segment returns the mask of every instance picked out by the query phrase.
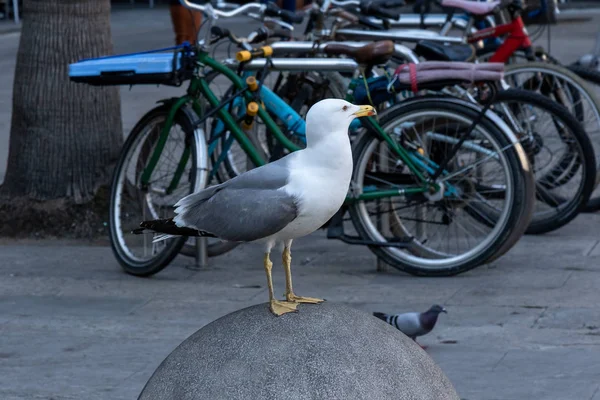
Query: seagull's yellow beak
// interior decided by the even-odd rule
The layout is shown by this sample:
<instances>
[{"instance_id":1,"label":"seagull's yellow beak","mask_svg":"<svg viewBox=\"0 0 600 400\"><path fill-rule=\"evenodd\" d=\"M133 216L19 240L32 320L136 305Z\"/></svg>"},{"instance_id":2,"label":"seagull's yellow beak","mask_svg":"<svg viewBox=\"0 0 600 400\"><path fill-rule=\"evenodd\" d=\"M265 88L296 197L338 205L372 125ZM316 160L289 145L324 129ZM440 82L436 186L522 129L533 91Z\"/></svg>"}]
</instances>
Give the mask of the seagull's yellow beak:
<instances>
[{"instance_id":1,"label":"seagull's yellow beak","mask_svg":"<svg viewBox=\"0 0 600 400\"><path fill-rule=\"evenodd\" d=\"M359 105L359 110L352 114L356 116L356 117L360 117L376 115L377 113L373 106L367 105L361 105L360 107Z\"/></svg>"}]
</instances>

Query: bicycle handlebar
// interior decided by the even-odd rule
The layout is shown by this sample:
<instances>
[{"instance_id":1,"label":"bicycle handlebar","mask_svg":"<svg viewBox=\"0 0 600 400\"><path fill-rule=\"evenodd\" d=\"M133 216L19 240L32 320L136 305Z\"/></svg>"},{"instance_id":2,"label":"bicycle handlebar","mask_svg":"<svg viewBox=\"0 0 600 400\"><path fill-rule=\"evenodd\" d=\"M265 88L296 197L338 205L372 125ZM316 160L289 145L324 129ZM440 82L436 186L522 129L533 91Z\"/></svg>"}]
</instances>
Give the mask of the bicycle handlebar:
<instances>
[{"instance_id":1,"label":"bicycle handlebar","mask_svg":"<svg viewBox=\"0 0 600 400\"><path fill-rule=\"evenodd\" d=\"M374 1L361 1L360 8L361 12L365 14L370 16L387 18L395 20L399 19L400 15L398 12L391 12L384 9L377 3Z\"/></svg>"},{"instance_id":2,"label":"bicycle handlebar","mask_svg":"<svg viewBox=\"0 0 600 400\"><path fill-rule=\"evenodd\" d=\"M273 37L289 39L290 37L290 31L286 29L272 29L266 26L262 26L253 31L246 37L238 37L233 34L226 28L216 26L211 27L211 34L213 37L210 43L215 43L222 39L227 38L233 43L234 43L246 50L252 50L250 45L261 43Z\"/></svg>"},{"instance_id":3,"label":"bicycle handlebar","mask_svg":"<svg viewBox=\"0 0 600 400\"><path fill-rule=\"evenodd\" d=\"M338 7L359 6L361 12L366 15L382 18L387 18L396 20L400 18L400 14L396 12L391 12L383 8L384 7L393 8L405 5L405 0L385 0L381 1L375 0L331 0L331 4L332 4Z\"/></svg>"},{"instance_id":4,"label":"bicycle handlebar","mask_svg":"<svg viewBox=\"0 0 600 400\"><path fill-rule=\"evenodd\" d=\"M247 13L254 10L259 11L262 15L281 18L285 22L298 24L303 22L303 16L290 11L280 9L275 3L268 3L267 5L258 3L249 3L236 8L230 11L225 11L215 8L209 3L202 5L193 3L189 0L179 0L182 5L187 8L203 12L210 12L217 16L221 17L228 18ZM223 5L230 8L232 4L223 2L217 2L216 6Z\"/></svg>"},{"instance_id":5,"label":"bicycle handlebar","mask_svg":"<svg viewBox=\"0 0 600 400\"><path fill-rule=\"evenodd\" d=\"M358 0L331 0L331 4L332 4L339 7L344 7L354 5L359 5L362 3Z\"/></svg>"},{"instance_id":6,"label":"bicycle handlebar","mask_svg":"<svg viewBox=\"0 0 600 400\"><path fill-rule=\"evenodd\" d=\"M294 23L298 24L303 22L303 16L291 11L285 10L280 9L275 3L269 2L264 12L268 16L275 17L279 17L284 21L290 23Z\"/></svg>"},{"instance_id":7,"label":"bicycle handlebar","mask_svg":"<svg viewBox=\"0 0 600 400\"><path fill-rule=\"evenodd\" d=\"M217 16L228 18L236 16L244 13L249 11L256 10L264 11L266 9L266 5L257 3L249 3L228 12L222 11L214 8L209 3L206 5L202 5L190 2L189 0L179 0L182 5L187 8L199 11L204 12L208 9Z\"/></svg>"}]
</instances>

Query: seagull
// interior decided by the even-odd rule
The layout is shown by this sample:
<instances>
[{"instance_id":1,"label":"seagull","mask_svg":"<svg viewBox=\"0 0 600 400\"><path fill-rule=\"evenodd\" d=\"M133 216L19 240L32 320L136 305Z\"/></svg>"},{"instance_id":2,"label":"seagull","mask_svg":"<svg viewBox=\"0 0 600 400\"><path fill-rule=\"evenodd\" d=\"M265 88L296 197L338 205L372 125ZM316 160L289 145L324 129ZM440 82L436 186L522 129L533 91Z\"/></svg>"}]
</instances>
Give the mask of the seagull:
<instances>
[{"instance_id":1,"label":"seagull","mask_svg":"<svg viewBox=\"0 0 600 400\"><path fill-rule=\"evenodd\" d=\"M375 109L368 105L355 105L340 99L324 99L313 105L306 115L306 148L293 152L278 160L248 171L230 180L189 195L179 200L175 205L175 218L143 221L133 233L161 233L154 241L164 240L176 236L208 236L236 242L259 242L264 244L264 268L266 272L271 312L277 316L296 311L299 303L318 304L325 300L298 296L293 292L291 274L291 245L293 240L308 235L321 227L338 211L347 196L353 168L353 160L348 131L350 124L355 118L376 115ZM275 300L271 273L273 264L270 259L271 250L277 243L283 243L282 259L286 278L285 300Z\"/></svg>"},{"instance_id":2,"label":"seagull","mask_svg":"<svg viewBox=\"0 0 600 400\"><path fill-rule=\"evenodd\" d=\"M393 326L415 341L418 336L422 336L432 331L436 323L440 313L447 313L445 308L436 304L431 307L430 309L423 313L414 312L392 315L379 312L374 312L373 315Z\"/></svg>"}]
</instances>

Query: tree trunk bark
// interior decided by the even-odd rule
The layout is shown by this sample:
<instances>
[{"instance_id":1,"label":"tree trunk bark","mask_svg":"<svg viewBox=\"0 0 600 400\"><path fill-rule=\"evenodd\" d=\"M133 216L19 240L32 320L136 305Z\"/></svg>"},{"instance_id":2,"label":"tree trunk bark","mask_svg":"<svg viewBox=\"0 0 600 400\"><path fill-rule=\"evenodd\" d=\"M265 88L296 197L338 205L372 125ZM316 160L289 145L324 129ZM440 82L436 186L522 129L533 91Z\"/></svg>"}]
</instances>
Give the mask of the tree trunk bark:
<instances>
[{"instance_id":1,"label":"tree trunk bark","mask_svg":"<svg viewBox=\"0 0 600 400\"><path fill-rule=\"evenodd\" d=\"M113 52L110 24L110 0L25 0L23 6L24 18L15 72L8 166L4 184L0 189L3 198L40 201L63 199L62 204L81 204L91 202L100 187L109 183L111 169L118 156L123 141L119 92L117 87L97 87L69 82L68 65L80 59L108 55Z\"/></svg>"}]
</instances>

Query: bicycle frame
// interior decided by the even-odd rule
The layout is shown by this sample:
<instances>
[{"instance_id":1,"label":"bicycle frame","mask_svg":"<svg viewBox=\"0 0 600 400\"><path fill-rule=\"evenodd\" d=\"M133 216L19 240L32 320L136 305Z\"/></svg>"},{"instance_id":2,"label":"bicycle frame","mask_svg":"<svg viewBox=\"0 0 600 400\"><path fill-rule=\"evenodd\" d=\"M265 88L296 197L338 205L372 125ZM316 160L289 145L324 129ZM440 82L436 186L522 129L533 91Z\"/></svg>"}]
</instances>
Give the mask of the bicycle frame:
<instances>
[{"instance_id":1,"label":"bicycle frame","mask_svg":"<svg viewBox=\"0 0 600 400\"><path fill-rule=\"evenodd\" d=\"M497 62L506 63L509 59L517 50L522 49L526 50L531 49L532 44L522 19L521 16L516 16L510 23L494 26L480 30L467 36L467 42L472 43L487 39L494 38L509 34L504 41L489 60L489 62Z\"/></svg>"},{"instance_id":2,"label":"bicycle frame","mask_svg":"<svg viewBox=\"0 0 600 400\"><path fill-rule=\"evenodd\" d=\"M247 89L245 82L235 71L213 59L205 52L199 50L196 60L199 64L208 67L226 77L238 92L233 94L226 100L220 101L210 88L203 76L194 76L191 80L187 94L173 101L155 149L149 161L142 174L141 182L143 187L147 187L152 173L157 164L166 142L176 114L180 108L190 103L197 115L207 117L198 99L199 95L205 98L212 108L211 113L216 113L219 118L254 164L260 166L266 163L239 125L235 117L224 107L236 98L242 96L245 101L252 101L252 95ZM399 189L375 191L347 197L345 204L368 200L372 200L408 194L426 193L432 186L419 170L409 152L397 144L377 123L372 117L365 117L368 129L381 136L396 154L411 170L420 182L420 186ZM266 94L265 107L259 105L258 117L262 120L269 132L289 151L295 151L300 149L285 136L279 127L269 114L270 110L276 115L290 115L294 117L282 120L288 122L288 128L298 127L300 120L304 128L304 121L294 110L275 94L262 86L260 95ZM190 156L189 148L186 148L178 165L169 189L176 188ZM439 189L438 184L433 184L434 188ZM219 166L215 165L213 169Z\"/></svg>"}]
</instances>

